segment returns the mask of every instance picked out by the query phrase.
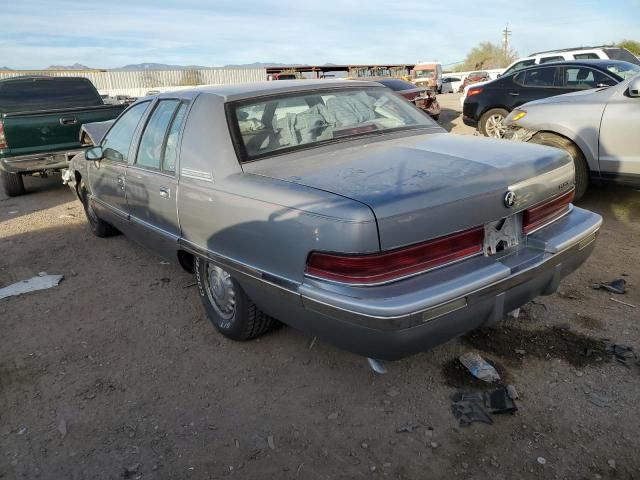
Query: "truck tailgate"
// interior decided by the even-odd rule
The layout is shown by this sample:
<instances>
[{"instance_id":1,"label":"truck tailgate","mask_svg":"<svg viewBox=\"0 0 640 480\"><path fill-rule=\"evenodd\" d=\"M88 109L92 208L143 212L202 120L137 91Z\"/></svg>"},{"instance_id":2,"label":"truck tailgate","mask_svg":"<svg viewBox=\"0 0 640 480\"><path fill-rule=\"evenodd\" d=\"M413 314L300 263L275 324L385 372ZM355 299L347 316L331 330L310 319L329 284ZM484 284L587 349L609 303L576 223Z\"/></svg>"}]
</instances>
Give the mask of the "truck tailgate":
<instances>
[{"instance_id":1,"label":"truck tailgate","mask_svg":"<svg viewBox=\"0 0 640 480\"><path fill-rule=\"evenodd\" d=\"M2 117L2 121L7 144L9 156L16 156L79 149L79 131L82 124L113 119L118 116L124 107L119 105L105 105L101 106L27 112L6 113Z\"/></svg>"}]
</instances>

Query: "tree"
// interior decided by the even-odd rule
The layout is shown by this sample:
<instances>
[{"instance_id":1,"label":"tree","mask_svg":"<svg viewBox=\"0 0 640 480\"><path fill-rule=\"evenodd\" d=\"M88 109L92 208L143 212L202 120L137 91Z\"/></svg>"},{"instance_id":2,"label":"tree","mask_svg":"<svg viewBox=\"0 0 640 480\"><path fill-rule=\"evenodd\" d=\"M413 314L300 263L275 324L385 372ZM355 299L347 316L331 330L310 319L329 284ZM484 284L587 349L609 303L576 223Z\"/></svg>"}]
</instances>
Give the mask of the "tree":
<instances>
[{"instance_id":1,"label":"tree","mask_svg":"<svg viewBox=\"0 0 640 480\"><path fill-rule=\"evenodd\" d=\"M640 56L640 42L638 41L625 39L618 43L617 44L616 46L623 48L625 48L637 56Z\"/></svg>"},{"instance_id":2,"label":"tree","mask_svg":"<svg viewBox=\"0 0 640 480\"><path fill-rule=\"evenodd\" d=\"M465 61L456 67L454 71L463 71L487 69L504 68L517 59L517 52L510 50L505 54L503 47L499 45L488 42L482 42L480 45L472 49L467 55Z\"/></svg>"}]
</instances>

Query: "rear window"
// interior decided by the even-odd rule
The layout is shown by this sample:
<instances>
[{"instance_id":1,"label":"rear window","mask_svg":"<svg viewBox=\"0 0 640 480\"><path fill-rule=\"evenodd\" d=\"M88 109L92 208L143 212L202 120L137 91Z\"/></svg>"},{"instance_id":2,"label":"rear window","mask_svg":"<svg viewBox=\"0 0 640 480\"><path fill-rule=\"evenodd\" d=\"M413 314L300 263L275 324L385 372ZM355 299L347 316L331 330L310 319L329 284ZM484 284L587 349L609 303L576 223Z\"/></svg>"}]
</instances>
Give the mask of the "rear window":
<instances>
[{"instance_id":1,"label":"rear window","mask_svg":"<svg viewBox=\"0 0 640 480\"><path fill-rule=\"evenodd\" d=\"M62 108L85 107L103 105L103 101L92 83L88 79L66 78L29 78L31 79L11 80L0 83L0 111L4 113L55 109Z\"/></svg>"},{"instance_id":2,"label":"rear window","mask_svg":"<svg viewBox=\"0 0 640 480\"><path fill-rule=\"evenodd\" d=\"M229 123L239 149L241 162L345 139L369 135L377 135L399 130L434 127L434 122L411 104L382 87L332 89L269 97L265 99L244 101L229 105Z\"/></svg>"},{"instance_id":3,"label":"rear window","mask_svg":"<svg viewBox=\"0 0 640 480\"><path fill-rule=\"evenodd\" d=\"M623 48L605 48L604 51L610 59L616 60L620 60L632 63L640 66L640 60L627 50Z\"/></svg>"}]
</instances>

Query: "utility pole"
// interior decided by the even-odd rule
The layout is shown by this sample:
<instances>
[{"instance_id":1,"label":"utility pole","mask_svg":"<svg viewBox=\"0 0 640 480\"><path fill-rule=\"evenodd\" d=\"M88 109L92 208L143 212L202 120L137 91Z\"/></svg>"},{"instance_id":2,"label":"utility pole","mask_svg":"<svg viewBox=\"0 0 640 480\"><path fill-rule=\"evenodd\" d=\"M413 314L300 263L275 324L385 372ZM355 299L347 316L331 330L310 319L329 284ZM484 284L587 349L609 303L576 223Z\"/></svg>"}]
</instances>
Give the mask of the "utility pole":
<instances>
[{"instance_id":1,"label":"utility pole","mask_svg":"<svg viewBox=\"0 0 640 480\"><path fill-rule=\"evenodd\" d=\"M508 55L509 51L509 38L511 35L511 31L508 27L508 22L503 31L502 30L503 36L503 46L504 52L503 50L504 58L506 59Z\"/></svg>"}]
</instances>

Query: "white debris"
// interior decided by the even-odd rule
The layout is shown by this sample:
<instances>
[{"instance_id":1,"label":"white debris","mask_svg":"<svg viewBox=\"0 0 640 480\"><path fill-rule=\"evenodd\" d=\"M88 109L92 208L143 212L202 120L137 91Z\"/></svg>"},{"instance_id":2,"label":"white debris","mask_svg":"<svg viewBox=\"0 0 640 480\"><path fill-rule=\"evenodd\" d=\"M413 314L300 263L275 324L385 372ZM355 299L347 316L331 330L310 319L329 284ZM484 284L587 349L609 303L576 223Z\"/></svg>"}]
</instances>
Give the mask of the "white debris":
<instances>
[{"instance_id":1,"label":"white debris","mask_svg":"<svg viewBox=\"0 0 640 480\"><path fill-rule=\"evenodd\" d=\"M48 289L57 286L63 278L63 275L49 275L44 272L40 272L38 276L12 284L6 287L0 289L0 300L8 297L15 296L39 290Z\"/></svg>"},{"instance_id":2,"label":"white debris","mask_svg":"<svg viewBox=\"0 0 640 480\"><path fill-rule=\"evenodd\" d=\"M469 352L459 357L459 361L469 370L472 375L481 380L491 383L496 382L500 380L500 376L493 366L487 362L476 352Z\"/></svg>"}]
</instances>

